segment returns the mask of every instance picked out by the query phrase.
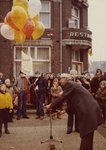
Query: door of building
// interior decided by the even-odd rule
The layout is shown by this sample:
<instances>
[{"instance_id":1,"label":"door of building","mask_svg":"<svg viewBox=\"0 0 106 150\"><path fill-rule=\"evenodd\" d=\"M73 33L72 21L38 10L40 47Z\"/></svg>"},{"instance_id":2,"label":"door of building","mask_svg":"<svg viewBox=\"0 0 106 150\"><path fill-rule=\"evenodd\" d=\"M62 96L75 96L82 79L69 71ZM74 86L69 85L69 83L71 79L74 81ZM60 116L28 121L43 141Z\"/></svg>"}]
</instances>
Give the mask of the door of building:
<instances>
[{"instance_id":1,"label":"door of building","mask_svg":"<svg viewBox=\"0 0 106 150\"><path fill-rule=\"evenodd\" d=\"M83 72L83 62L74 62L73 60L72 65L72 69L78 70L77 71L79 75Z\"/></svg>"}]
</instances>

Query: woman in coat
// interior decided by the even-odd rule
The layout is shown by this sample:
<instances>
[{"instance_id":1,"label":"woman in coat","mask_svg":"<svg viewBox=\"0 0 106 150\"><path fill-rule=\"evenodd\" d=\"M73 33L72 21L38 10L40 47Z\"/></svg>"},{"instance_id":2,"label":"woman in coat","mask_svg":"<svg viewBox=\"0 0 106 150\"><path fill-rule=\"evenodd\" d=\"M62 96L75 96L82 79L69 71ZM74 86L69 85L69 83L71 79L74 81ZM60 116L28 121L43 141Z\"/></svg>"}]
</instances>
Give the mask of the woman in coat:
<instances>
[{"instance_id":1,"label":"woman in coat","mask_svg":"<svg viewBox=\"0 0 106 150\"><path fill-rule=\"evenodd\" d=\"M101 81L100 84L100 89L99 87L96 93L95 98L97 101L99 105L102 110L103 118L103 127L106 127L105 120L106 122L106 81Z\"/></svg>"}]
</instances>

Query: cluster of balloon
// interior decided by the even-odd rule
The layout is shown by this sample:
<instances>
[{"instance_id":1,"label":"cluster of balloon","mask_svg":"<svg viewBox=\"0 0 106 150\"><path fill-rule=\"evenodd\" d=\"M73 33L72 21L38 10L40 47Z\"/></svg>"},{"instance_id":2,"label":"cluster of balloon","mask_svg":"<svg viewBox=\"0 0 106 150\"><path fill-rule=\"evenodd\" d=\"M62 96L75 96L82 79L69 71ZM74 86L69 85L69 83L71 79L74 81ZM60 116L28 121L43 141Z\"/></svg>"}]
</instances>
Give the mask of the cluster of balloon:
<instances>
[{"instance_id":1,"label":"cluster of balloon","mask_svg":"<svg viewBox=\"0 0 106 150\"><path fill-rule=\"evenodd\" d=\"M41 4L40 0L13 0L13 4L12 9L10 12L8 12L5 18L3 23L0 23L0 34L5 38L10 40L14 40L19 43L20 43L24 42L26 37L28 39L32 36L34 40L35 40L42 36L44 32L44 26L42 22L38 21L39 19L39 13L41 9Z\"/></svg>"}]
</instances>

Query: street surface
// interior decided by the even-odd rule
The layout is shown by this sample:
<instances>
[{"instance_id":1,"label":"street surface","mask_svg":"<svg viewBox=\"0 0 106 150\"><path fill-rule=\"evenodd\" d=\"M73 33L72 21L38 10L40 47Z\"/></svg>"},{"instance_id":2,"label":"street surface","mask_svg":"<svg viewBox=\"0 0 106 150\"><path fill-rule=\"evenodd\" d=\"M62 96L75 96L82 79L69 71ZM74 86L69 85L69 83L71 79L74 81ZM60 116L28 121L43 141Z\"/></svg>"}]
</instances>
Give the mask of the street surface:
<instances>
[{"instance_id":1,"label":"street surface","mask_svg":"<svg viewBox=\"0 0 106 150\"><path fill-rule=\"evenodd\" d=\"M16 120L16 114L13 116L15 117L13 120L14 122L8 124L9 127L8 128L10 132L10 134L8 135L4 133L4 126L3 124L2 131L2 136L0 139L0 150L46 150L48 149L49 150L49 142L48 142L41 144L41 142L47 139L50 139L50 119L46 114L44 120L35 119L36 115L35 116L36 110L32 109L27 110L29 118L31 119L27 119L21 118L20 120ZM52 141L56 148L56 150L79 150L80 142L80 138L79 133L75 132L74 130L74 128L72 133L68 135L66 134L67 128L67 114L65 114L60 117L63 119L56 119L52 121L52 131L53 139L57 139L62 141L62 143L58 142L54 142ZM101 126L95 131L94 136L94 150L106 150L106 128L104 128Z\"/></svg>"}]
</instances>

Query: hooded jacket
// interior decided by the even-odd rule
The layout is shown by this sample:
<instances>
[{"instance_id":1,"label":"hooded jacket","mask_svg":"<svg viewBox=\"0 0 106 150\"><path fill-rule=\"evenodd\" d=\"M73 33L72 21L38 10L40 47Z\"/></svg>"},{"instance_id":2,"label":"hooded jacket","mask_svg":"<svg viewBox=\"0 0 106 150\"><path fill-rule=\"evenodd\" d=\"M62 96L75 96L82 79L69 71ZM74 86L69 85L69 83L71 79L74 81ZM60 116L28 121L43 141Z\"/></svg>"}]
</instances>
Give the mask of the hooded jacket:
<instances>
[{"instance_id":1,"label":"hooded jacket","mask_svg":"<svg viewBox=\"0 0 106 150\"><path fill-rule=\"evenodd\" d=\"M5 109L6 108L13 109L13 106L12 99L11 95L7 92L4 94L0 92L0 109Z\"/></svg>"}]
</instances>

